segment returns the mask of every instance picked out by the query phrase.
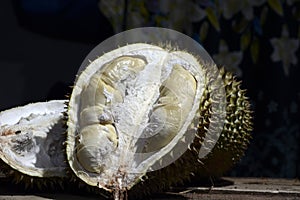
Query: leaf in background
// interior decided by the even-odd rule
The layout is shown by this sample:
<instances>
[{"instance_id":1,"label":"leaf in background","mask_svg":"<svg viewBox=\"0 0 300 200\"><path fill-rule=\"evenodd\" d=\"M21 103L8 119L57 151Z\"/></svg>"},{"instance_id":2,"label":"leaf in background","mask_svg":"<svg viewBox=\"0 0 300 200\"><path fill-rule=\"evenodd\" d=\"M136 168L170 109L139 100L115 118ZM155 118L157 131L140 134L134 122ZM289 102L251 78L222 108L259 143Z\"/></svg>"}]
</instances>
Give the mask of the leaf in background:
<instances>
[{"instance_id":1,"label":"leaf in background","mask_svg":"<svg viewBox=\"0 0 300 200\"><path fill-rule=\"evenodd\" d=\"M270 9L266 6L265 5L261 12L260 19L260 23L262 26L266 23L267 15L269 10Z\"/></svg>"},{"instance_id":2,"label":"leaf in background","mask_svg":"<svg viewBox=\"0 0 300 200\"><path fill-rule=\"evenodd\" d=\"M281 16L283 16L283 10L282 5L280 1L281 0L268 0L268 3L271 8L278 14Z\"/></svg>"},{"instance_id":3,"label":"leaf in background","mask_svg":"<svg viewBox=\"0 0 300 200\"><path fill-rule=\"evenodd\" d=\"M213 26L218 32L220 31L220 27L218 19L215 12L212 8L208 7L207 6L206 11L205 9L208 19Z\"/></svg>"},{"instance_id":4,"label":"leaf in background","mask_svg":"<svg viewBox=\"0 0 300 200\"><path fill-rule=\"evenodd\" d=\"M235 15L240 12L248 1L244 0L218 0L213 2L218 2L217 8L218 6L219 10L226 20L228 20L232 18Z\"/></svg>"},{"instance_id":5,"label":"leaf in background","mask_svg":"<svg viewBox=\"0 0 300 200\"><path fill-rule=\"evenodd\" d=\"M201 42L202 41L204 41L206 39L208 32L209 25L207 21L204 21L201 25L199 32Z\"/></svg>"},{"instance_id":6,"label":"leaf in background","mask_svg":"<svg viewBox=\"0 0 300 200\"><path fill-rule=\"evenodd\" d=\"M124 11L125 1L122 1L118 2L118 0L101 0L98 5L100 10L110 22L112 25L115 33L121 32L123 29L123 22L124 18L123 13Z\"/></svg>"},{"instance_id":7,"label":"leaf in background","mask_svg":"<svg viewBox=\"0 0 300 200\"><path fill-rule=\"evenodd\" d=\"M250 31L247 31L243 34L242 35L240 39L240 47L242 51L246 50L248 47L250 43L251 38L251 34Z\"/></svg>"},{"instance_id":8,"label":"leaf in background","mask_svg":"<svg viewBox=\"0 0 300 200\"><path fill-rule=\"evenodd\" d=\"M253 63L257 63L258 58L259 56L259 52L260 48L259 41L257 38L254 38L251 44L250 48L251 56Z\"/></svg>"},{"instance_id":9,"label":"leaf in background","mask_svg":"<svg viewBox=\"0 0 300 200\"><path fill-rule=\"evenodd\" d=\"M235 20L232 21L232 26L234 31L238 33L242 33L247 27L249 23L250 22L243 17L242 17L240 18L239 18Z\"/></svg>"}]
</instances>

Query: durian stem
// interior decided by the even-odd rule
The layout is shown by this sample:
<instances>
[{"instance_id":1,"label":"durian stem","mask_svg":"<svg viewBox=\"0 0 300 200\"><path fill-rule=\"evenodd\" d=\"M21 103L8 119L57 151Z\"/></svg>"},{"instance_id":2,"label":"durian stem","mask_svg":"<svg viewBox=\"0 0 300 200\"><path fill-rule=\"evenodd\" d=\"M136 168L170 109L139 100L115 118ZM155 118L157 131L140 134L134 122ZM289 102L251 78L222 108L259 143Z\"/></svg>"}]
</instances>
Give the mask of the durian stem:
<instances>
[{"instance_id":1,"label":"durian stem","mask_svg":"<svg viewBox=\"0 0 300 200\"><path fill-rule=\"evenodd\" d=\"M123 191L125 190L116 189L114 192L114 200L128 200L127 190Z\"/></svg>"},{"instance_id":2,"label":"durian stem","mask_svg":"<svg viewBox=\"0 0 300 200\"><path fill-rule=\"evenodd\" d=\"M120 200L119 196L120 198L120 194L119 191L114 191L114 200Z\"/></svg>"}]
</instances>

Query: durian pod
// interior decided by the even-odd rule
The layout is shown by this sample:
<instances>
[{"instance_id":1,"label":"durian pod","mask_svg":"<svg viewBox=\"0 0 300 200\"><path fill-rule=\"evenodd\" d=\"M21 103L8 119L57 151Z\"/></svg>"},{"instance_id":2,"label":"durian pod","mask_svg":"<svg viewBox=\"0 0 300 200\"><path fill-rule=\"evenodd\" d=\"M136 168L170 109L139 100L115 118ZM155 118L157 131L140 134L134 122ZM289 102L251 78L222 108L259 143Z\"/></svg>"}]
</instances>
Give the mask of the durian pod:
<instances>
[{"instance_id":1,"label":"durian pod","mask_svg":"<svg viewBox=\"0 0 300 200\"><path fill-rule=\"evenodd\" d=\"M65 109L66 100L53 100L53 101L29 104L25 106L13 108L5 111L0 112L0 170L7 176L11 177L16 182L24 182L26 187L31 186L41 187L62 184L61 181L55 182L57 180L63 180L66 176L66 169L67 165L65 157L64 148L65 134L64 136L65 128L63 125L63 113Z\"/></svg>"}]
</instances>

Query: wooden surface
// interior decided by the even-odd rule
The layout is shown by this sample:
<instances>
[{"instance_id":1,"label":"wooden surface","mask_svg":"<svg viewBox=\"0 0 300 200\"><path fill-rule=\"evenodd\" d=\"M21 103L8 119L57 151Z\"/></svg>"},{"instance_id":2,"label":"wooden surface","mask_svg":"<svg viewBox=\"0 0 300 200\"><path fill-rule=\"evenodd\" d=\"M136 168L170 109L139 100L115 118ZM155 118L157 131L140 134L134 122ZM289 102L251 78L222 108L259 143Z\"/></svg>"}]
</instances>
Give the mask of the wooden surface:
<instances>
[{"instance_id":1,"label":"wooden surface","mask_svg":"<svg viewBox=\"0 0 300 200\"><path fill-rule=\"evenodd\" d=\"M255 178L232 178L226 177L213 183L216 185L213 187L206 186L202 183L195 183L187 185L183 187L177 187L165 193L152 196L151 199L158 200L174 199L176 200L193 199L216 200L283 200L291 200L300 199L300 181L298 180L277 179ZM86 194L78 194L74 191L73 195L69 192L65 193L62 191L55 193L26 191L18 185L11 184L6 178L2 177L0 180L0 200L36 200L59 199L86 200L100 200L99 196Z\"/></svg>"},{"instance_id":2,"label":"wooden surface","mask_svg":"<svg viewBox=\"0 0 300 200\"><path fill-rule=\"evenodd\" d=\"M233 183L234 184L223 186L219 186L211 188L203 187L199 187L194 185L186 188L181 188L181 191L177 190L177 193L181 194L185 197L189 199L218 199L222 200L226 199L237 200L272 200L279 200L283 199L289 200L296 199L300 199L300 181L298 180L277 179L255 178L224 178L224 179Z\"/></svg>"}]
</instances>

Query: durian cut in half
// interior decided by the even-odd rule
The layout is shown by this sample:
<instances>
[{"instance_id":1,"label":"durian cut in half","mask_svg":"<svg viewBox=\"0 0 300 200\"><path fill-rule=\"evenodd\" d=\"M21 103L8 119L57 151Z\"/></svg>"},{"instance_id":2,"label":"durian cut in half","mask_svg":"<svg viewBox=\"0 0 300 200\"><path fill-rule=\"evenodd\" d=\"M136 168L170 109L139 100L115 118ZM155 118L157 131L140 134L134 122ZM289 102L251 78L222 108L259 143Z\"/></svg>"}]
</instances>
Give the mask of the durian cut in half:
<instances>
[{"instance_id":1,"label":"durian cut in half","mask_svg":"<svg viewBox=\"0 0 300 200\"><path fill-rule=\"evenodd\" d=\"M0 167L0 171L3 171L7 175L11 175L15 172L20 172L26 176L42 178L57 177L65 177L66 175L65 170L67 165L65 161L64 148L63 143L65 139L64 133L65 129L63 126L63 112L65 109L66 100L55 100L47 102L34 103L0 112L0 160L2 160ZM23 177L21 174L19 178Z\"/></svg>"},{"instance_id":2,"label":"durian cut in half","mask_svg":"<svg viewBox=\"0 0 300 200\"><path fill-rule=\"evenodd\" d=\"M160 28L138 28L118 34L98 45L83 62L80 68L69 100L56 100L14 108L0 113L0 169L7 174L19 172L30 177L48 178L55 177L70 179L76 177L84 183L101 192L105 190L111 193L116 200L126 198L128 190L129 197L142 196L144 192L155 192L189 179L192 174L199 174L216 171L207 175L219 174L238 160L247 146L251 127L251 115L248 101L236 80L230 74L218 69L209 55L199 44L187 36L172 30ZM224 154L230 165L222 166Z\"/></svg>"},{"instance_id":3,"label":"durian cut in half","mask_svg":"<svg viewBox=\"0 0 300 200\"><path fill-rule=\"evenodd\" d=\"M124 194L144 178L147 173L154 171L158 171L174 162L184 154L191 145L197 133L200 116L199 107L205 88L209 88L214 101L211 108L211 116L212 120L208 129L209 135L202 138L206 142L202 150L198 148L199 154L195 155L195 160L208 154L218 139L224 124L226 113L226 96L222 78L209 56L202 51L195 56L180 45L174 45L171 40L167 45L160 45L135 42L121 46L106 53L92 61L85 68L81 68L73 89L69 102L67 128L67 145L66 149L68 162L75 175L89 185L95 186L104 189L113 193L115 199L122 199ZM186 166L182 165L180 171L188 171L195 168L190 165ZM185 38L187 43L184 47L199 46ZM176 44L181 41L175 38Z\"/></svg>"}]
</instances>

